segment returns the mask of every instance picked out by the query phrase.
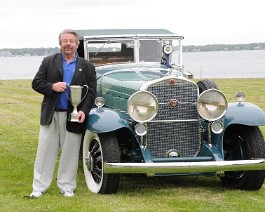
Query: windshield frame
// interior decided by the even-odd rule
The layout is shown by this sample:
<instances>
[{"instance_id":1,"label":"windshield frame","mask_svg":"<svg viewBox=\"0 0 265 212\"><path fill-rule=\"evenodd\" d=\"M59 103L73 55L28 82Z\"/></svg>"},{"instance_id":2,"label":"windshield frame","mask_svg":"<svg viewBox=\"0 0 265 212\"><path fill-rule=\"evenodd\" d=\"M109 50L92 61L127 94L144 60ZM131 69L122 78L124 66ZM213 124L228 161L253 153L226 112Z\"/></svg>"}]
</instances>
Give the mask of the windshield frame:
<instances>
[{"instance_id":1,"label":"windshield frame","mask_svg":"<svg viewBox=\"0 0 265 212\"><path fill-rule=\"evenodd\" d=\"M162 58L162 46L168 43L174 43L173 49L174 53L170 57L171 63L176 66L181 67L182 67L182 42L183 38L182 36L172 35L140 35L142 36L135 35L131 35L121 36L123 35L107 36L102 35L100 36L84 36L84 57L88 60L89 60L91 56L91 52L89 49L89 45L92 43L101 43L102 45L103 46L109 43L120 43L131 42L133 51L133 60L126 60L123 62L131 62L135 63L144 62L158 62L158 54L157 56L156 54L156 61L147 61L141 60L141 43L145 41L154 41L161 42L161 51L157 51L157 53L161 54L160 56L159 54L160 59L159 60ZM106 63L105 64L110 64L108 63L110 62ZM151 56L152 52L150 52ZM100 52L100 48L99 51L97 52ZM104 63L103 64L100 65L104 65Z\"/></svg>"}]
</instances>

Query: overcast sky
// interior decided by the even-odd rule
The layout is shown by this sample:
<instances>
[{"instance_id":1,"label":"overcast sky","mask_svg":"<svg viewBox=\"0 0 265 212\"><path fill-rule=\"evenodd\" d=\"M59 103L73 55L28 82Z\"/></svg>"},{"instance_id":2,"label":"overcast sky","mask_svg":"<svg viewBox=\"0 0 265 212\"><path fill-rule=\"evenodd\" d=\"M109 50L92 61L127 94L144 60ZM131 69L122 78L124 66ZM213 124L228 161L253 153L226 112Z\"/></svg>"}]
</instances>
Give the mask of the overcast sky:
<instances>
[{"instance_id":1,"label":"overcast sky","mask_svg":"<svg viewBox=\"0 0 265 212\"><path fill-rule=\"evenodd\" d=\"M226 44L265 42L265 17L264 0L174 0L0 0L0 48L47 47L58 47L58 35L64 28L81 29L139 28L163 28L184 36L184 45Z\"/></svg>"}]
</instances>

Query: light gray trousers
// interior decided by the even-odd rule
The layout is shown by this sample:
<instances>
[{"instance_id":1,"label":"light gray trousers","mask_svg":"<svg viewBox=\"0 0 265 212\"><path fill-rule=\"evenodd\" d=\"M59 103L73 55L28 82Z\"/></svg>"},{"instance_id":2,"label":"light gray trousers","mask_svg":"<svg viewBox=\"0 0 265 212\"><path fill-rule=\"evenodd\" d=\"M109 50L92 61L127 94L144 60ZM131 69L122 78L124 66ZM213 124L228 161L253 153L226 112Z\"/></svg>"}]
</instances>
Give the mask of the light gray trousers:
<instances>
[{"instance_id":1,"label":"light gray trousers","mask_svg":"<svg viewBox=\"0 0 265 212\"><path fill-rule=\"evenodd\" d=\"M58 153L61 147L61 154L59 162L58 172L57 179L57 184L61 192L64 193L68 191L73 192L76 188L76 178L78 166L79 154L81 139L82 135L73 133L67 131L66 128L67 112L54 112L54 116L51 125L40 125L39 141L37 153L34 168L33 191L38 191L43 193L47 191L52 181Z\"/></svg>"}]
</instances>

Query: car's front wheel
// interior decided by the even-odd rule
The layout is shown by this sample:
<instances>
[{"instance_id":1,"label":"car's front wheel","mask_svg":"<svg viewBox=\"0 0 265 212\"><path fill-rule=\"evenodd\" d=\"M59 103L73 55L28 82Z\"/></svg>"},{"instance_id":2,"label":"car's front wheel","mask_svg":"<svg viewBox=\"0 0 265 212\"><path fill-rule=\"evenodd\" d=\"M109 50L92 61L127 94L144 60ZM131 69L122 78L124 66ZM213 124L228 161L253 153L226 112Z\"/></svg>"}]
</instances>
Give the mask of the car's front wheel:
<instances>
[{"instance_id":1,"label":"car's front wheel","mask_svg":"<svg viewBox=\"0 0 265 212\"><path fill-rule=\"evenodd\" d=\"M89 190L94 193L107 194L116 193L118 189L119 185L119 175L112 174L108 174L104 173L104 168L103 166L104 162L120 162L119 149L117 139L114 133L108 133L98 134L87 130L84 137L83 146L83 166L86 183Z\"/></svg>"},{"instance_id":2,"label":"car's front wheel","mask_svg":"<svg viewBox=\"0 0 265 212\"><path fill-rule=\"evenodd\" d=\"M234 125L229 127L225 133L224 138L224 154L225 160L248 160L258 158L265 158L265 146L264 139L260 130L258 127L238 125ZM223 185L234 188L238 189L251 190L256 190L260 189L263 184L265 175L265 171L259 170L255 170L253 171L231 171L225 172L223 176L220 178Z\"/></svg>"}]
</instances>

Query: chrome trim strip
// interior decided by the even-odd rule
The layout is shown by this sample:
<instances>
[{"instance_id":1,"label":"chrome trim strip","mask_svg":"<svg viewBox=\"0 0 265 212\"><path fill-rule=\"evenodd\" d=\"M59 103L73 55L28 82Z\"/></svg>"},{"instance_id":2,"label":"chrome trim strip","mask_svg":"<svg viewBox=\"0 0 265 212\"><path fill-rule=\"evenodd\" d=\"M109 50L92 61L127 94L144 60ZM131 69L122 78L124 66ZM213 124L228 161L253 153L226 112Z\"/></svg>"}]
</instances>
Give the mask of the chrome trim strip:
<instances>
[{"instance_id":1,"label":"chrome trim strip","mask_svg":"<svg viewBox=\"0 0 265 212\"><path fill-rule=\"evenodd\" d=\"M263 170L265 169L265 159L257 159L253 160L246 160L224 161L215 161L193 162L178 162L156 163L104 163L104 173L136 173L140 174L141 173L145 173L151 175L162 173L170 173L174 174L181 173L193 173L212 172L235 171Z\"/></svg>"},{"instance_id":2,"label":"chrome trim strip","mask_svg":"<svg viewBox=\"0 0 265 212\"><path fill-rule=\"evenodd\" d=\"M192 103L194 102L179 102L179 104L184 105L184 104L191 105L197 105L197 102ZM169 102L159 102L160 105L169 105Z\"/></svg>"},{"instance_id":3,"label":"chrome trim strip","mask_svg":"<svg viewBox=\"0 0 265 212\"><path fill-rule=\"evenodd\" d=\"M172 123L187 122L198 122L201 120L199 119L191 119L187 120L153 120L148 122L151 122L156 123L160 122L165 123Z\"/></svg>"}]
</instances>

